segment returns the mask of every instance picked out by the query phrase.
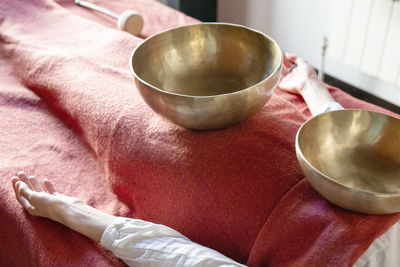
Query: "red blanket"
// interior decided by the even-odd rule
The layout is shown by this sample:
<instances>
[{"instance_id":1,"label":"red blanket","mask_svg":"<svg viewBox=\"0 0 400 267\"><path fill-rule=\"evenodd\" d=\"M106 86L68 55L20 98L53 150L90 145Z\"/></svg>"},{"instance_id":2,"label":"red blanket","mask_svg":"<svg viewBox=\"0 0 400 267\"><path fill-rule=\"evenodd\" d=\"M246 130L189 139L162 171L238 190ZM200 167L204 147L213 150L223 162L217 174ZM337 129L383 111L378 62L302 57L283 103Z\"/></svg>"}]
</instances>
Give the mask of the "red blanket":
<instances>
[{"instance_id":1,"label":"red blanket","mask_svg":"<svg viewBox=\"0 0 400 267\"><path fill-rule=\"evenodd\" d=\"M142 39L115 30L113 20L73 5L72 1L55 3L49 0L22 1L4 0L0 3L0 60L1 78L0 96L1 140L0 153L1 193L0 265L111 265L122 263L88 240L55 223L31 217L23 212L14 199L9 177L22 168L27 173L47 177L55 183L60 192L80 197L99 209L118 215L135 217L167 225L181 232L193 240L251 266L276 265L352 265L373 240L387 230L400 216L369 216L348 212L331 204L318 195L305 180L297 164L294 148L294 140L298 127L310 116L301 97L277 90L267 105L259 112L241 124L223 130L199 132L187 130L173 124L157 115L143 102L136 89L128 67L129 54ZM198 22L155 1L99 2L119 13L128 8L139 10L145 17L144 37L166 28ZM335 88L331 88L334 97L346 107L386 111L355 99Z\"/></svg>"}]
</instances>

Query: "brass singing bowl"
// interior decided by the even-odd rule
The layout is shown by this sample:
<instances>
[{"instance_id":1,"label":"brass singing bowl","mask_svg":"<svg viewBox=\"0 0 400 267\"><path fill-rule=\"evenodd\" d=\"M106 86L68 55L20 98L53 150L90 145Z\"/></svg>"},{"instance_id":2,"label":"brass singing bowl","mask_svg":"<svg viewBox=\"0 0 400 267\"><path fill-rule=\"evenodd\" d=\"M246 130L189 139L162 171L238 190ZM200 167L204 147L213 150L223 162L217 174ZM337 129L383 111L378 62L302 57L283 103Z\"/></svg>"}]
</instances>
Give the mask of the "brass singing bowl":
<instances>
[{"instance_id":1,"label":"brass singing bowl","mask_svg":"<svg viewBox=\"0 0 400 267\"><path fill-rule=\"evenodd\" d=\"M259 110L271 96L280 76L282 65L282 54L278 45L271 38L260 32L238 25L219 23L205 23L171 29L155 35L142 42L132 53L130 65L138 90L145 101L153 110L177 124L187 128L204 130L222 128L229 126L244 120Z\"/></svg>"},{"instance_id":2,"label":"brass singing bowl","mask_svg":"<svg viewBox=\"0 0 400 267\"><path fill-rule=\"evenodd\" d=\"M314 189L327 199L339 206L352 211L370 214L388 214L400 211L400 120L384 114L363 110L338 110L319 115L311 119L301 126L296 137L296 151L298 160L302 170Z\"/></svg>"}]
</instances>

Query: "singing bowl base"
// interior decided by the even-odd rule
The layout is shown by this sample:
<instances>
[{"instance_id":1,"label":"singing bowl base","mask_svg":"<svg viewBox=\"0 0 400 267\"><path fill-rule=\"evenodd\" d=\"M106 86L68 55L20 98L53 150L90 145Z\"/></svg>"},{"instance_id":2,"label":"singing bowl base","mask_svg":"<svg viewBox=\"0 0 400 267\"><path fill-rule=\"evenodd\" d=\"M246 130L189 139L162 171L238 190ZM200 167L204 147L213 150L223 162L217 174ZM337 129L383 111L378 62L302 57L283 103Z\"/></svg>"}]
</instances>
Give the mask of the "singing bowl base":
<instances>
[{"instance_id":1,"label":"singing bowl base","mask_svg":"<svg viewBox=\"0 0 400 267\"><path fill-rule=\"evenodd\" d=\"M342 110L325 113L313 118L304 124L300 129L296 138L296 151L301 168L313 187L322 195L335 204L347 209L364 213L377 214L391 213L400 211L400 120L380 113L362 110Z\"/></svg>"}]
</instances>

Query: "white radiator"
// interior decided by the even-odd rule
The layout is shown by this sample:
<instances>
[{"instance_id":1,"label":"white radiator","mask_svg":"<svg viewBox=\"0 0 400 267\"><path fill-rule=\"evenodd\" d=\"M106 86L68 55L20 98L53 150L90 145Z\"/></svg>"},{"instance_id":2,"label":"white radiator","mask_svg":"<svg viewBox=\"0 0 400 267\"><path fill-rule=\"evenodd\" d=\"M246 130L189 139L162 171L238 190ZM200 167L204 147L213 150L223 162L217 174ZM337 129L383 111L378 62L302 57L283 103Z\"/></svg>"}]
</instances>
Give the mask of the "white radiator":
<instances>
[{"instance_id":1,"label":"white radiator","mask_svg":"<svg viewBox=\"0 0 400 267\"><path fill-rule=\"evenodd\" d=\"M398 93L400 96L400 2L391 0L336 0L334 3L334 8L329 39L329 44L328 55L343 63L372 76L394 85L399 89Z\"/></svg>"}]
</instances>

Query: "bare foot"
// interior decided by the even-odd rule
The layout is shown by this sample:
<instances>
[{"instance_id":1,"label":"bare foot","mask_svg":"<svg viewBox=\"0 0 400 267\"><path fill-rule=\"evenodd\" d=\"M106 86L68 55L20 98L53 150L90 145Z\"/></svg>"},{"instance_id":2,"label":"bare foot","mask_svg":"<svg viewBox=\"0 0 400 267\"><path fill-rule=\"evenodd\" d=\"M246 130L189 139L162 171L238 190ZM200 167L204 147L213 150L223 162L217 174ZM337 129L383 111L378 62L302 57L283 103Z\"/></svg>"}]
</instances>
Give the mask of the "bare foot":
<instances>
[{"instance_id":1,"label":"bare foot","mask_svg":"<svg viewBox=\"0 0 400 267\"><path fill-rule=\"evenodd\" d=\"M315 71L311 65L304 59L293 54L286 53L286 54L283 60L283 70L281 79L279 84L279 88L293 93L297 93L301 94L302 90L305 86L306 82L311 79L318 79L317 75Z\"/></svg>"},{"instance_id":2,"label":"bare foot","mask_svg":"<svg viewBox=\"0 0 400 267\"><path fill-rule=\"evenodd\" d=\"M20 171L16 176L12 177L12 183L17 201L21 204L21 205L30 215L44 217L56 221L61 222L59 211L65 207L74 204L85 204L80 199L59 194L54 188L53 184L49 180L44 180L44 187L32 176L27 177L24 172Z\"/></svg>"},{"instance_id":3,"label":"bare foot","mask_svg":"<svg viewBox=\"0 0 400 267\"><path fill-rule=\"evenodd\" d=\"M15 193L16 199L29 214L46 218L56 221L98 242L99 242L104 231L116 218L115 216L105 213L85 204L84 202L77 198L63 195L57 192L50 181L44 179L44 184L45 191L42 186L33 176L28 177L21 171L14 177L12 177L12 183Z\"/></svg>"}]
</instances>

